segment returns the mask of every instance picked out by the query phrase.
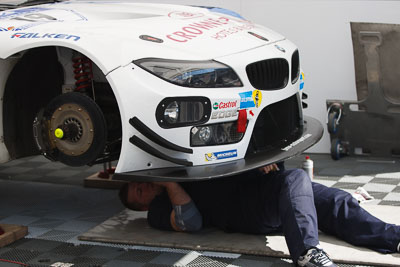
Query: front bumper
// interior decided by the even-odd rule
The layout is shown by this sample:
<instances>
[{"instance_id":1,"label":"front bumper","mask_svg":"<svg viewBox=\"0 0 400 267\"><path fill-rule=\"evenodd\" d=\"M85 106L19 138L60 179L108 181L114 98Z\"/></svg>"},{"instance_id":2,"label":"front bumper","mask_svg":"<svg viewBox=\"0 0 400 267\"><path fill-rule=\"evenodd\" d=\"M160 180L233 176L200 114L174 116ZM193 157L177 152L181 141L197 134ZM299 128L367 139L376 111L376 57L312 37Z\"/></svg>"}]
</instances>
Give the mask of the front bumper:
<instances>
[{"instance_id":1,"label":"front bumper","mask_svg":"<svg viewBox=\"0 0 400 267\"><path fill-rule=\"evenodd\" d=\"M320 122L313 118L305 116L303 131L302 135L288 146L282 147L278 147L272 150L260 153L238 160L224 163L187 167L173 167L129 172L119 173L114 173L113 180L138 181L175 181L179 182L204 180L216 178L220 178L235 175L250 170L285 160L300 154L307 149L316 143L321 139L323 132L323 128Z\"/></svg>"}]
</instances>

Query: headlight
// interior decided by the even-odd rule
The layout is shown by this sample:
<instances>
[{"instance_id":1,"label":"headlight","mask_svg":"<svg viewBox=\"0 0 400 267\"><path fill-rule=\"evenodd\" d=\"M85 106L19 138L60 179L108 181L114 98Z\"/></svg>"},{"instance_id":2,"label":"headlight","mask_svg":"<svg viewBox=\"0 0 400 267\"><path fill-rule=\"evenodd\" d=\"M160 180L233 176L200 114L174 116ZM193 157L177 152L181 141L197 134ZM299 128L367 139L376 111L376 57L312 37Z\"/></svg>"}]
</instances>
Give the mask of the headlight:
<instances>
[{"instance_id":1,"label":"headlight","mask_svg":"<svg viewBox=\"0 0 400 267\"><path fill-rule=\"evenodd\" d=\"M205 97L169 97L162 100L157 107L156 112L156 118L159 125L163 128L170 128L181 127L185 126L192 125L202 124L206 122L210 119L211 111L211 104L209 99Z\"/></svg>"},{"instance_id":2,"label":"headlight","mask_svg":"<svg viewBox=\"0 0 400 267\"><path fill-rule=\"evenodd\" d=\"M134 61L134 63L155 75L174 84L186 87L201 88L237 87L241 87L243 85L238 76L229 66L223 64L212 60L206 61L194 61L172 60L148 58Z\"/></svg>"},{"instance_id":3,"label":"headlight","mask_svg":"<svg viewBox=\"0 0 400 267\"><path fill-rule=\"evenodd\" d=\"M203 146L222 145L227 144L231 144L239 142L243 137L245 133L237 133L237 121L233 121L231 122L212 124L206 125L193 127L191 130L191 135L190 142L192 147Z\"/></svg>"}]
</instances>

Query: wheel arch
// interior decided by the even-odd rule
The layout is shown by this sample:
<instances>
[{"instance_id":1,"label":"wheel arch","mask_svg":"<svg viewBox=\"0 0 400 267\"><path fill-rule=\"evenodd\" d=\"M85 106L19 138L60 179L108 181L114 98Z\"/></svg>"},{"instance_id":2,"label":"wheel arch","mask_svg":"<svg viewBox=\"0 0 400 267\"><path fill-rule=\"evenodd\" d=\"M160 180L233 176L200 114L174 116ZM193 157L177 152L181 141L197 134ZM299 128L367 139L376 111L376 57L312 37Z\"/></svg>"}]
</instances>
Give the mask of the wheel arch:
<instances>
[{"instance_id":1,"label":"wheel arch","mask_svg":"<svg viewBox=\"0 0 400 267\"><path fill-rule=\"evenodd\" d=\"M2 61L7 62L15 61L8 74L4 79L1 93L2 129L1 135L10 159L14 159L38 154L39 152L34 143L32 129L33 120L39 109L49 103L52 98L62 93L62 87L66 79L65 68L60 62L57 49L67 49L78 52L91 60L95 66L99 69L106 81L107 70L106 66L101 64L101 60L97 57L85 50L77 46L56 45L52 44L42 45L36 43L31 45L17 48L9 51ZM117 93L110 83L107 82L114 96L117 107L120 109L120 104L118 100ZM39 87L41 88L40 92L33 91ZM0 160L5 161L0 156Z\"/></svg>"}]
</instances>

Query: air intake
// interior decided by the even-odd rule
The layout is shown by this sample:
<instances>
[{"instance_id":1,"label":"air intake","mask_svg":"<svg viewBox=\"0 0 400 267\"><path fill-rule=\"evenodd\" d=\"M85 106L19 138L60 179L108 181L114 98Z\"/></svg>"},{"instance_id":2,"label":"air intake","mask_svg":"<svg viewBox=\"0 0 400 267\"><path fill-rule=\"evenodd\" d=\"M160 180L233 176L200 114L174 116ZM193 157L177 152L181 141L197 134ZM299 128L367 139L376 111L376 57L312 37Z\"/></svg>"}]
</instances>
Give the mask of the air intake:
<instances>
[{"instance_id":1,"label":"air intake","mask_svg":"<svg viewBox=\"0 0 400 267\"><path fill-rule=\"evenodd\" d=\"M296 83L299 77L300 71L299 53L297 49L292 55L291 64L291 80L292 84Z\"/></svg>"},{"instance_id":2,"label":"air intake","mask_svg":"<svg viewBox=\"0 0 400 267\"><path fill-rule=\"evenodd\" d=\"M261 90L276 90L284 88L288 84L289 70L289 65L286 59L280 58L271 59L255 62L250 64L246 67L246 71L250 82L254 88Z\"/></svg>"}]
</instances>

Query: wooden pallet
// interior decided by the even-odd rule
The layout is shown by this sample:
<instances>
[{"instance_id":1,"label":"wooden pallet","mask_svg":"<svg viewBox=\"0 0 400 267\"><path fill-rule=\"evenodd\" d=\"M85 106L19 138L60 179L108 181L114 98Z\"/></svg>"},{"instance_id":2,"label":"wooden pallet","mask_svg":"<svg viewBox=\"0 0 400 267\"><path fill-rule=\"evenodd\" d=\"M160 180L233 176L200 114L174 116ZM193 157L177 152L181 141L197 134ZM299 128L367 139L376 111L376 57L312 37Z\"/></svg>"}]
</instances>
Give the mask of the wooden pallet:
<instances>
[{"instance_id":1,"label":"wooden pallet","mask_svg":"<svg viewBox=\"0 0 400 267\"><path fill-rule=\"evenodd\" d=\"M15 225L5 224L0 224L0 228L4 231L4 233L0 235L0 248L10 244L24 237L28 234L28 227L26 226Z\"/></svg>"}]
</instances>

